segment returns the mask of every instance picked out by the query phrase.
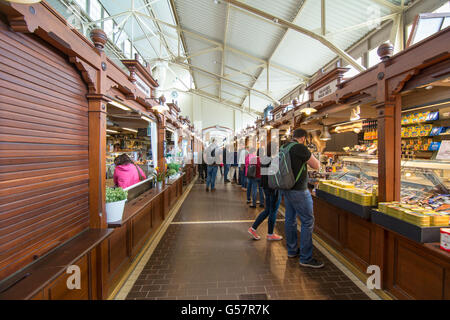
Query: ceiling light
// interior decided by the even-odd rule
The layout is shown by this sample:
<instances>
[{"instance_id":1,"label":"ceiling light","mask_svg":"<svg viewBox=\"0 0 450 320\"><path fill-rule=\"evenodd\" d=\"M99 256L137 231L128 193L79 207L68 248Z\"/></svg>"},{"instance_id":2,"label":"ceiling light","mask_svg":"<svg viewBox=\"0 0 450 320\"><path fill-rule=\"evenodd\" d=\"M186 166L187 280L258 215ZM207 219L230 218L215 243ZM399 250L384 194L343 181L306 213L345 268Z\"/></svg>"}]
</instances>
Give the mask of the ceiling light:
<instances>
[{"instance_id":1,"label":"ceiling light","mask_svg":"<svg viewBox=\"0 0 450 320\"><path fill-rule=\"evenodd\" d=\"M145 116L141 116L141 120L142 119L150 123L154 122L149 118Z\"/></svg>"},{"instance_id":2,"label":"ceiling light","mask_svg":"<svg viewBox=\"0 0 450 320\"><path fill-rule=\"evenodd\" d=\"M128 107L120 103L115 101L112 101L107 103L110 104L123 110L129 111L132 110Z\"/></svg>"},{"instance_id":3,"label":"ceiling light","mask_svg":"<svg viewBox=\"0 0 450 320\"><path fill-rule=\"evenodd\" d=\"M139 131L133 129L127 128L123 128L121 129L125 130L136 133Z\"/></svg>"},{"instance_id":4,"label":"ceiling light","mask_svg":"<svg viewBox=\"0 0 450 320\"><path fill-rule=\"evenodd\" d=\"M105 130L110 133L118 133L120 132L113 130L109 129Z\"/></svg>"},{"instance_id":5,"label":"ceiling light","mask_svg":"<svg viewBox=\"0 0 450 320\"><path fill-rule=\"evenodd\" d=\"M307 107L304 108L300 111L303 113L307 115L308 116L315 112L317 112L317 110L315 108L311 107L310 103L308 103Z\"/></svg>"},{"instance_id":6,"label":"ceiling light","mask_svg":"<svg viewBox=\"0 0 450 320\"><path fill-rule=\"evenodd\" d=\"M319 138L319 139L323 141L327 141L331 140L331 136L329 132L328 126L323 126L323 129L321 134Z\"/></svg>"}]
</instances>

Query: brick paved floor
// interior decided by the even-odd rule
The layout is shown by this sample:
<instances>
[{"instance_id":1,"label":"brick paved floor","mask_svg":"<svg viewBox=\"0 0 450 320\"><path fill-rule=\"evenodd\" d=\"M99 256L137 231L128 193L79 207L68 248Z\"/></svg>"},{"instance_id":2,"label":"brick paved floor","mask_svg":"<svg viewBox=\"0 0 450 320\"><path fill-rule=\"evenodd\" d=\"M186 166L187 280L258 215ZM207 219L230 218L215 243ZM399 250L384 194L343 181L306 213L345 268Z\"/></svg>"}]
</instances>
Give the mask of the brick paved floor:
<instances>
[{"instance_id":1,"label":"brick paved floor","mask_svg":"<svg viewBox=\"0 0 450 320\"><path fill-rule=\"evenodd\" d=\"M127 299L142 299L201 300L205 299L222 300L252 299L254 294L258 294L257 298L261 299L266 295L268 299L339 299L343 300L354 299L370 299L355 284L323 255L318 250L314 250L314 255L325 262L326 266L318 270L299 267L298 258L288 259L284 241L270 242L264 240L268 230L266 221L257 229L262 240L256 241L252 240L246 230L252 224L241 220L253 220L262 209L249 209L245 201L246 195L239 187L229 184L225 186L219 180L216 193L206 193L202 184L195 185L175 218L173 222L204 222L192 224L174 224L170 225L127 297ZM276 232L284 235L284 222L276 222ZM208 221L231 221L230 223L204 223Z\"/></svg>"}]
</instances>

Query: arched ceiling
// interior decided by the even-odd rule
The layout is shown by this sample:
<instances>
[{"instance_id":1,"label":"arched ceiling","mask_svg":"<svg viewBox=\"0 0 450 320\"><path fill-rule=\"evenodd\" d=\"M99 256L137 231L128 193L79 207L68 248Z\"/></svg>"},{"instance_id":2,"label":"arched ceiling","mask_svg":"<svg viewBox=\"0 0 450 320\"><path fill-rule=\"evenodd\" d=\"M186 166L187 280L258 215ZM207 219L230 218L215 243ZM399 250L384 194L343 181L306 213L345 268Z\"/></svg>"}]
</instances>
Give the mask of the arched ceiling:
<instances>
[{"instance_id":1,"label":"arched ceiling","mask_svg":"<svg viewBox=\"0 0 450 320\"><path fill-rule=\"evenodd\" d=\"M181 81L185 90L246 111L261 112L269 104L273 104L301 83L307 81L320 69L337 57L342 58L357 69L364 70L360 64L347 54L346 50L383 22L389 20L397 20L413 1L409 0L205 0L98 0L111 16L116 24L114 33L125 32L132 43L146 61L154 64L160 61L168 61L169 68L176 65L188 71L193 81ZM101 23L105 17L89 24ZM72 0L58 0L63 3Z\"/></svg>"}]
</instances>

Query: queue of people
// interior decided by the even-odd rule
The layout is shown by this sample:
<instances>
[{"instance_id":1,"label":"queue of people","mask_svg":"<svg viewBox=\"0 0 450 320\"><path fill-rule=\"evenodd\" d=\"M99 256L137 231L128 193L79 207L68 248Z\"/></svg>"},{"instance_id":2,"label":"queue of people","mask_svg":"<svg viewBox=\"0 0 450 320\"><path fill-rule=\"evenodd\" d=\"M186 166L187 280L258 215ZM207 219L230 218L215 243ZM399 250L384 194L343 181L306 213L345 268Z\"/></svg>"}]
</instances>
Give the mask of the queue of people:
<instances>
[{"instance_id":1,"label":"queue of people","mask_svg":"<svg viewBox=\"0 0 450 320\"><path fill-rule=\"evenodd\" d=\"M259 213L248 232L254 240L260 240L257 230L264 220L268 218L268 226L267 241L281 241L283 237L274 233L274 229L278 211L282 198L284 199L285 215L285 233L288 258L299 258L300 266L314 268L322 268L325 264L313 257L313 249L312 236L314 224L314 218L312 197L308 187L308 166L315 170L319 169L320 163L305 145L307 133L304 129L295 129L292 140L280 147L279 153L272 154L272 150L278 150L278 146L269 143L266 150L262 147L258 149L248 145L236 152L230 151L230 146L223 148L216 158L215 151L219 150L214 139L206 150L205 162L207 167L206 182L206 191L215 191L215 183L218 167L223 166L224 170L222 175L225 183L229 183L228 174L230 174L234 184L246 192L247 203L251 209L257 209L257 204L264 210ZM281 152L284 157L290 157L290 167L284 171L293 176L291 185L287 188L269 181L275 174L272 168L278 168ZM300 244L297 235L297 216L301 221ZM272 163L277 165L272 167Z\"/></svg>"}]
</instances>

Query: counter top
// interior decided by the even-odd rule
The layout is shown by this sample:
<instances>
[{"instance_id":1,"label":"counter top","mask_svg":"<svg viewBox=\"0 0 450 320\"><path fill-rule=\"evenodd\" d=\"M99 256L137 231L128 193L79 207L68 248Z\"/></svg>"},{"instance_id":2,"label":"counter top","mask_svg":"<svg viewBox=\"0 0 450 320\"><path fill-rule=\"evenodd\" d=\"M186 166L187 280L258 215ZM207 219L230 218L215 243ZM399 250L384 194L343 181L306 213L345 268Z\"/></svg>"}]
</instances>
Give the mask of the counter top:
<instances>
[{"instance_id":1,"label":"counter top","mask_svg":"<svg viewBox=\"0 0 450 320\"><path fill-rule=\"evenodd\" d=\"M173 184L178 180L182 178L184 178L182 177L186 174L185 173L181 173L179 177L174 179L170 178L169 179L167 183L169 185Z\"/></svg>"},{"instance_id":2,"label":"counter top","mask_svg":"<svg viewBox=\"0 0 450 320\"><path fill-rule=\"evenodd\" d=\"M152 201L164 192L168 187L167 185L160 188L158 187L153 188L143 193L139 196L131 201L126 203L123 215L122 220L117 221L108 223L108 228L117 228L122 226L132 218Z\"/></svg>"},{"instance_id":3,"label":"counter top","mask_svg":"<svg viewBox=\"0 0 450 320\"><path fill-rule=\"evenodd\" d=\"M73 264L83 256L93 249L110 235L114 231L110 229L88 229L49 252L49 253L5 281L0 284L0 300L22 300L31 298L60 275L65 272L67 267Z\"/></svg>"}]
</instances>

